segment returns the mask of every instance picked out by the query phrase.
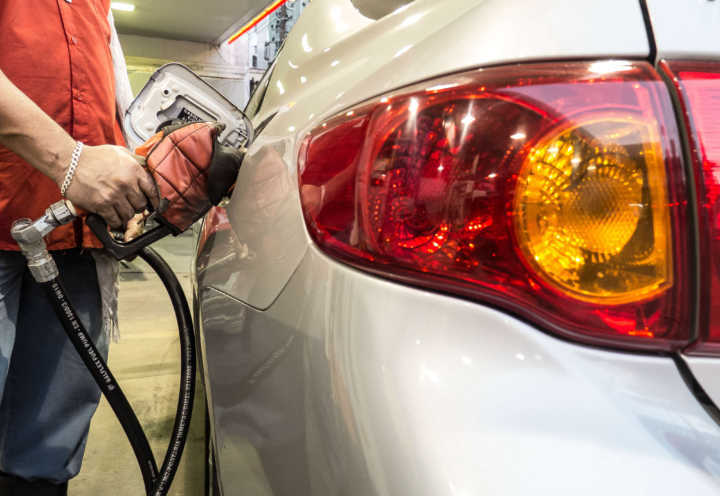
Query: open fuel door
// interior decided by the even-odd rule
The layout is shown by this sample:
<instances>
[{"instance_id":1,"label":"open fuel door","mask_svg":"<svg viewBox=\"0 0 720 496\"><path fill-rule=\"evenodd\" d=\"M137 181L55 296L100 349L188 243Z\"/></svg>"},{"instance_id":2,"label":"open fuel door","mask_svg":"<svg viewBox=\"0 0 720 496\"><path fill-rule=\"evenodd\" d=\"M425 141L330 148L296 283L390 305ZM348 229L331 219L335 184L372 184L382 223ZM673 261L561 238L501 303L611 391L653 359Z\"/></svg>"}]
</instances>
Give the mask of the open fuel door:
<instances>
[{"instance_id":1,"label":"open fuel door","mask_svg":"<svg viewBox=\"0 0 720 496\"><path fill-rule=\"evenodd\" d=\"M224 145L236 148L245 147L252 138L252 128L250 122L240 110L211 86L185 66L177 63L171 63L163 66L154 73L130 106L124 117L124 126L129 148L135 149L156 133L160 126L170 122L216 121L225 124L225 129L220 135L220 141Z\"/></svg>"}]
</instances>

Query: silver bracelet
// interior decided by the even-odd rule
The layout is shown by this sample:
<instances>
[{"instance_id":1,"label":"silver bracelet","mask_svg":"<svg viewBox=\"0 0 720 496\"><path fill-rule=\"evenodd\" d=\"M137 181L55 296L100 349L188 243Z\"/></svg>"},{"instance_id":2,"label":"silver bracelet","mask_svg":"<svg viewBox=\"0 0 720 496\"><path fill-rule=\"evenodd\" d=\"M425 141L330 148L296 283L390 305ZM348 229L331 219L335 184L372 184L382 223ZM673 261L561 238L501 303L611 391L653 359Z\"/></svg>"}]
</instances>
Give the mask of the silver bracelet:
<instances>
[{"instance_id":1,"label":"silver bracelet","mask_svg":"<svg viewBox=\"0 0 720 496\"><path fill-rule=\"evenodd\" d=\"M71 161L63 181L61 188L61 196L65 198L67 190L71 183L78 165L81 154L84 146L82 142L78 141L72 154Z\"/></svg>"}]
</instances>

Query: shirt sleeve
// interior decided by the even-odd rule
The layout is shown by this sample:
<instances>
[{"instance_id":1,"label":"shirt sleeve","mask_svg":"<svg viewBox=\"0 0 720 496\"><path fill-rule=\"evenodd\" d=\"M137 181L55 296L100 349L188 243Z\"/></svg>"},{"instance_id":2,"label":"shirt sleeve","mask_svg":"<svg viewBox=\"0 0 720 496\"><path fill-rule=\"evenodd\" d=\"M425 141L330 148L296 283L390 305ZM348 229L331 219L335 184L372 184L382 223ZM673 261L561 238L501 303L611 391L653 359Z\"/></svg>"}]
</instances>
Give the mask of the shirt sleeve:
<instances>
[{"instance_id":1,"label":"shirt sleeve","mask_svg":"<svg viewBox=\"0 0 720 496\"><path fill-rule=\"evenodd\" d=\"M125 59L115 26L111 9L108 14L108 21L111 33L110 44L110 50L112 56L115 80L115 87L117 114L120 125L123 126L124 116L131 103L134 98L129 79Z\"/></svg>"}]
</instances>

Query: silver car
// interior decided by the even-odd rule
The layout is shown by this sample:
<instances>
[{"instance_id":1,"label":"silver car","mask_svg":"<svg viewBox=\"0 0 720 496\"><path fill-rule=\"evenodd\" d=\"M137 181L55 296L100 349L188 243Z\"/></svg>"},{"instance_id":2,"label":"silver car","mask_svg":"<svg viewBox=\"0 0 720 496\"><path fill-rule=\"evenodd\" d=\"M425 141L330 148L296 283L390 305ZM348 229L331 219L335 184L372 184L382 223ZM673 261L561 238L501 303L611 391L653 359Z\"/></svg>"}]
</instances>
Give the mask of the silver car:
<instances>
[{"instance_id":1,"label":"silver car","mask_svg":"<svg viewBox=\"0 0 720 496\"><path fill-rule=\"evenodd\" d=\"M720 487L720 295L720 2L655 0L547 1L471 0L314 0L301 17L245 109L254 133L231 200L205 217L194 267L195 306L209 414L213 491L226 495L323 496L625 495L716 495Z\"/></svg>"}]
</instances>

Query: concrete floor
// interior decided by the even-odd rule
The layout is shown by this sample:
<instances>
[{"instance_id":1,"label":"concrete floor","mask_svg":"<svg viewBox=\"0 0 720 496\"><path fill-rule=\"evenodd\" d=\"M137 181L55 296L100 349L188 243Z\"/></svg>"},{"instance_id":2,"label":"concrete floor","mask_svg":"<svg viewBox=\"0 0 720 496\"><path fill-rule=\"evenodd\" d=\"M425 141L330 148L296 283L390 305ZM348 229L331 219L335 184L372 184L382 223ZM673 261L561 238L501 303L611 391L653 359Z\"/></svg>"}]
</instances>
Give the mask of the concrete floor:
<instances>
[{"instance_id":1,"label":"concrete floor","mask_svg":"<svg viewBox=\"0 0 720 496\"><path fill-rule=\"evenodd\" d=\"M121 341L110 346L109 365L137 414L153 449L158 465L162 463L175 415L180 370L178 334L170 301L159 279L145 263L139 259L123 266L121 273L119 312ZM80 475L71 482L69 493L73 496L105 494L138 496L145 494L138 466L126 437L104 397L92 422L83 466ZM204 495L205 424L203 395L199 394L196 399L189 440L170 495ZM157 243L153 246L168 262L178 276L190 301L190 286L189 271L193 241L192 235L187 234L176 238L168 238Z\"/></svg>"}]
</instances>

